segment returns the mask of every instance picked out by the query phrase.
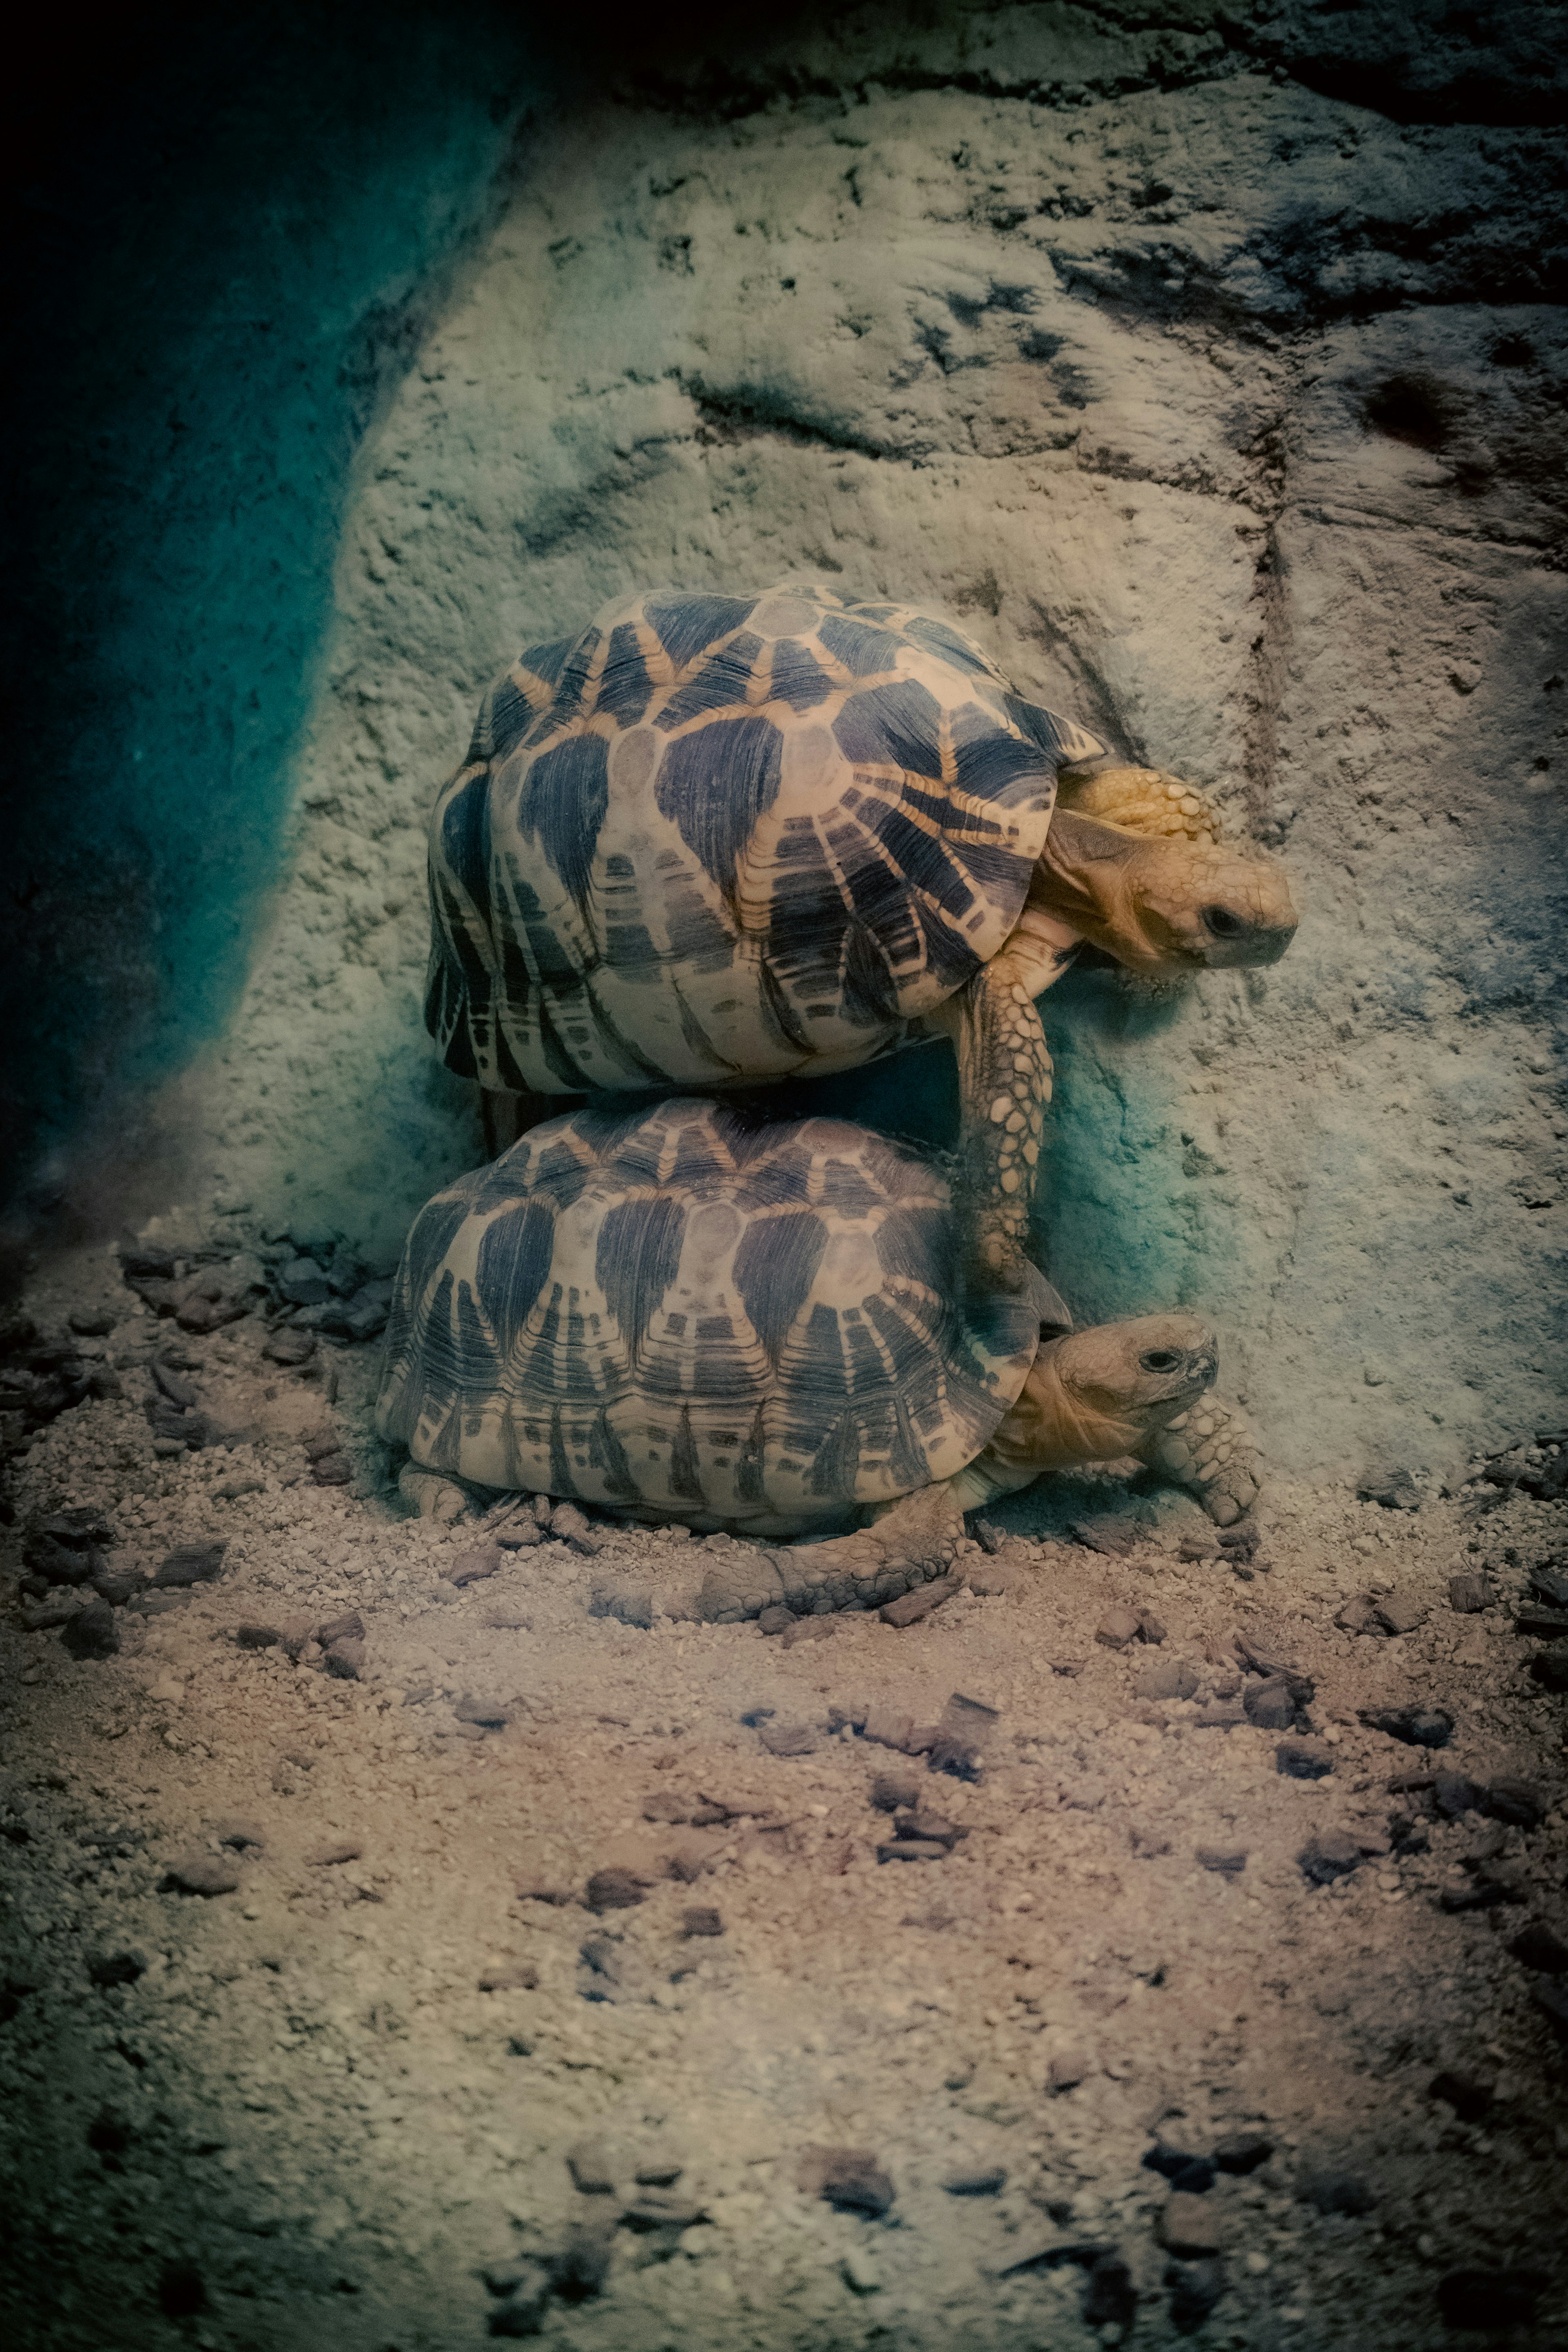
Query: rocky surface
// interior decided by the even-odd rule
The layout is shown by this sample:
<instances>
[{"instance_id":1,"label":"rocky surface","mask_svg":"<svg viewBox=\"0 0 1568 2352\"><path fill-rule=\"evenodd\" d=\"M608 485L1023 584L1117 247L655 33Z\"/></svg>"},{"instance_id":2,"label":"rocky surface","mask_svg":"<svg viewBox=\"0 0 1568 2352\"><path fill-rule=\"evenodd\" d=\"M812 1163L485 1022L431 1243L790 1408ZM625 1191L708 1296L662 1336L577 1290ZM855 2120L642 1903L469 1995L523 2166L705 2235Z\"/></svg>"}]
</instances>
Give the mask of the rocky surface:
<instances>
[{"instance_id":1,"label":"rocky surface","mask_svg":"<svg viewBox=\"0 0 1568 2352\"><path fill-rule=\"evenodd\" d=\"M410 1517L367 1424L375 1352L328 1333L302 1367L272 1360L264 1311L178 1339L100 1252L64 1265L26 1302L40 1330L95 1313L123 1393L81 1398L21 1445L3 1548L0 2021L5 2339L21 2352L96 2352L105 2344L285 2352L304 2342L440 2352L535 2332L566 2348L995 2347L1131 2343L1429 2352L1507 2310L1531 2352L1568 2326L1560 2212L1568 1956L1563 1697L1531 1665L1567 1644L1538 1629L1563 1587L1561 1509L1500 1465L1413 1512L1285 1481L1244 1543L1222 1542L1189 1499L1107 1474L1014 1497L962 1554L960 1588L908 1626L877 1616L640 1631L590 1612L602 1562L658 1580L695 1538L541 1514ZM176 1374L231 1442L167 1449L142 1409ZM107 1653L69 1637L97 1610L119 1637ZM1413 1746L1399 1726L1441 1716L1446 1745Z\"/></svg>"}]
</instances>

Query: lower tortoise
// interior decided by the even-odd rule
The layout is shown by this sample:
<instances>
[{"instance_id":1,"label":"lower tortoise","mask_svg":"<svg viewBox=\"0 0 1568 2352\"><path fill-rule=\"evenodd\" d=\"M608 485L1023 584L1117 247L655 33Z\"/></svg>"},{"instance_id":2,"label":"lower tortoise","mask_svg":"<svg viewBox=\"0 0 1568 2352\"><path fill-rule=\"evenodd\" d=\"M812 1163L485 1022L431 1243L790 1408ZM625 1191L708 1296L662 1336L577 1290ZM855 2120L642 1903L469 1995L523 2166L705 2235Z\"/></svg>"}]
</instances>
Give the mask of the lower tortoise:
<instances>
[{"instance_id":1,"label":"lower tortoise","mask_svg":"<svg viewBox=\"0 0 1568 2352\"><path fill-rule=\"evenodd\" d=\"M963 1513L1048 1471L1133 1454L1194 1490L1223 1525L1245 1513L1258 1489L1241 1425L1205 1398L1217 1369L1214 1333L1192 1314L1153 1315L1074 1333L1062 1302L1033 1266L1022 1289L1001 1280L980 1238L984 1184L998 1178L997 1128L984 1115L952 1170L860 1126L823 1118L769 1125L706 1099L673 1098L629 1112L591 1108L547 1123L430 1201L414 1223L395 1286L377 1425L422 1470L497 1489L543 1491L638 1517L744 1535L763 1545L876 1513L871 1525L794 1549L731 1549L705 1556L702 1580L659 1602L668 1613L742 1618L781 1599L802 1610L869 1606L944 1571L963 1532ZM599 1605L646 1615L647 1597L626 1591Z\"/></svg>"},{"instance_id":2,"label":"lower tortoise","mask_svg":"<svg viewBox=\"0 0 1568 2352\"><path fill-rule=\"evenodd\" d=\"M1117 759L1096 736L1020 696L988 654L951 623L894 601L855 601L816 582L786 582L751 594L660 592L620 600L579 635L528 648L484 698L467 760L438 797L429 833L432 943L426 1019L449 1068L479 1082L492 1150L546 1109L536 1098L626 1090L703 1091L847 1069L942 1031L957 1042L966 1110L1001 1028L1013 1041L1005 1081L1006 1185L985 1208L992 1255L1018 1285L1051 1066L1034 1002L1086 942L1148 977L1276 961L1297 919L1280 868L1256 850L1222 845L1215 819L1185 783Z\"/></svg>"}]
</instances>

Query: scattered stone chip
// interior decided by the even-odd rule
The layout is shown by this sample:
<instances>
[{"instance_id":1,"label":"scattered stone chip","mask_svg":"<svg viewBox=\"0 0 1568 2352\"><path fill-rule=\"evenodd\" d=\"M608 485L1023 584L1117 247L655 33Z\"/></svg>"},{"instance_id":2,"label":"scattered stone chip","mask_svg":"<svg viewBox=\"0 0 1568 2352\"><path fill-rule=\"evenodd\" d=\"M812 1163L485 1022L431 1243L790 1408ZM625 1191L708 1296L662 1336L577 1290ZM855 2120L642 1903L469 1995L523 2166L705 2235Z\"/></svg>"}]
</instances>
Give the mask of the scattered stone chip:
<instances>
[{"instance_id":1,"label":"scattered stone chip","mask_svg":"<svg viewBox=\"0 0 1568 2352\"><path fill-rule=\"evenodd\" d=\"M765 1751L777 1758L797 1757L815 1753L817 1744L816 1733L807 1725L768 1723L759 1729L759 1740Z\"/></svg>"},{"instance_id":2,"label":"scattered stone chip","mask_svg":"<svg viewBox=\"0 0 1568 2352\"><path fill-rule=\"evenodd\" d=\"M1305 1875L1315 1884L1326 1885L1358 1869L1364 1859L1359 1841L1345 1831L1330 1829L1320 1832L1310 1840L1299 1855L1300 1864Z\"/></svg>"},{"instance_id":3,"label":"scattered stone chip","mask_svg":"<svg viewBox=\"0 0 1568 2352\"><path fill-rule=\"evenodd\" d=\"M960 1588L960 1579L948 1576L935 1579L911 1590L882 1607L879 1612L881 1622L894 1628L902 1629L921 1621L956 1593Z\"/></svg>"},{"instance_id":4,"label":"scattered stone chip","mask_svg":"<svg viewBox=\"0 0 1568 2352\"><path fill-rule=\"evenodd\" d=\"M1196 1850L1195 1857L1200 1867L1208 1872L1229 1875L1241 1874L1247 1868L1247 1850L1244 1848L1210 1845L1200 1845Z\"/></svg>"},{"instance_id":5,"label":"scattered stone chip","mask_svg":"<svg viewBox=\"0 0 1568 2352\"><path fill-rule=\"evenodd\" d=\"M241 1883L240 1874L232 1864L212 1853L199 1852L181 1858L168 1865L161 1884L163 1890L207 1897L236 1892Z\"/></svg>"},{"instance_id":6,"label":"scattered stone chip","mask_svg":"<svg viewBox=\"0 0 1568 2352\"><path fill-rule=\"evenodd\" d=\"M858 2148L806 2147L801 2153L796 2183L805 2194L818 2196L839 2210L855 2211L878 2219L890 2209L896 2194L891 2179L880 2165L874 2151Z\"/></svg>"},{"instance_id":7,"label":"scattered stone chip","mask_svg":"<svg viewBox=\"0 0 1568 2352\"><path fill-rule=\"evenodd\" d=\"M514 1961L497 1965L482 1971L477 1979L479 1990L489 1992L511 1990L536 1990L539 1981L537 1969L527 1962Z\"/></svg>"},{"instance_id":8,"label":"scattered stone chip","mask_svg":"<svg viewBox=\"0 0 1568 2352\"><path fill-rule=\"evenodd\" d=\"M697 1938L716 1937L724 1934L724 1929L721 1913L716 1907L709 1906L691 1906L684 1909L682 1916L682 1932L685 1937Z\"/></svg>"},{"instance_id":9,"label":"scattered stone chip","mask_svg":"<svg viewBox=\"0 0 1568 2352\"><path fill-rule=\"evenodd\" d=\"M311 1867L328 1867L340 1865L361 1859L363 1853L363 1842L352 1836L321 1843L307 1853L304 1859Z\"/></svg>"},{"instance_id":10,"label":"scattered stone chip","mask_svg":"<svg viewBox=\"0 0 1568 2352\"><path fill-rule=\"evenodd\" d=\"M61 1630L61 1645L75 1657L83 1660L104 1660L116 1654L121 1647L121 1636L110 1603L102 1598L96 1598L72 1613Z\"/></svg>"},{"instance_id":11,"label":"scattered stone chip","mask_svg":"<svg viewBox=\"0 0 1568 2352\"><path fill-rule=\"evenodd\" d=\"M950 2195L967 2198L1000 2194L1009 2176L1006 2168L999 2165L982 2168L956 2170L946 2175L941 2182L942 2188Z\"/></svg>"},{"instance_id":12,"label":"scattered stone chip","mask_svg":"<svg viewBox=\"0 0 1568 2352\"><path fill-rule=\"evenodd\" d=\"M1069 2091L1081 2084L1091 2071L1092 2062L1087 2053L1074 2049L1057 2053L1051 2057L1047 2066L1047 2086L1053 2095Z\"/></svg>"},{"instance_id":13,"label":"scattered stone chip","mask_svg":"<svg viewBox=\"0 0 1568 2352\"><path fill-rule=\"evenodd\" d=\"M647 1883L629 1869L610 1866L595 1872L588 1880L585 1891L586 1906L596 1913L636 1906L646 1899Z\"/></svg>"},{"instance_id":14,"label":"scattered stone chip","mask_svg":"<svg viewBox=\"0 0 1568 2352\"><path fill-rule=\"evenodd\" d=\"M1263 2135L1255 2131L1240 2131L1224 2137L1216 2143L1213 2152L1214 2162L1219 2170L1233 2175L1248 2175L1262 2166L1273 2154L1273 2143Z\"/></svg>"},{"instance_id":15,"label":"scattered stone chip","mask_svg":"<svg viewBox=\"0 0 1568 2352\"><path fill-rule=\"evenodd\" d=\"M153 1590L187 1589L216 1579L219 1573L227 1546L220 1540L178 1546L168 1553L152 1580Z\"/></svg>"},{"instance_id":16,"label":"scattered stone chip","mask_svg":"<svg viewBox=\"0 0 1568 2352\"><path fill-rule=\"evenodd\" d=\"M1206 2256L1217 2253L1223 2242L1222 2217L1217 2201L1210 2197L1173 2189L1160 2217L1160 2232L1163 2242L1172 2252L1192 2256Z\"/></svg>"},{"instance_id":17,"label":"scattered stone chip","mask_svg":"<svg viewBox=\"0 0 1568 2352\"><path fill-rule=\"evenodd\" d=\"M1128 1608L1120 1608L1109 1612L1097 1627L1094 1638L1098 1643L1111 1649L1121 1649L1139 1638L1141 1628L1138 1613Z\"/></svg>"},{"instance_id":18,"label":"scattered stone chip","mask_svg":"<svg viewBox=\"0 0 1568 2352\"><path fill-rule=\"evenodd\" d=\"M1428 2087L1428 2096L1448 2105L1459 2120L1468 2123L1479 2123L1493 2105L1496 2095L1495 2084L1491 2077L1478 2075L1465 2070L1444 2070L1434 2078Z\"/></svg>"},{"instance_id":19,"label":"scattered stone chip","mask_svg":"<svg viewBox=\"0 0 1568 2352\"><path fill-rule=\"evenodd\" d=\"M1375 1604L1377 1618L1390 1635L1402 1635L1417 1629L1425 1621L1428 1612L1425 1603L1410 1594L1391 1593L1379 1598Z\"/></svg>"},{"instance_id":20,"label":"scattered stone chip","mask_svg":"<svg viewBox=\"0 0 1568 2352\"><path fill-rule=\"evenodd\" d=\"M1431 1748L1447 1747L1454 1731L1453 1718L1442 1709L1419 1706L1409 1706L1392 1709L1361 1711L1361 1720L1373 1728L1404 1743Z\"/></svg>"},{"instance_id":21,"label":"scattered stone chip","mask_svg":"<svg viewBox=\"0 0 1568 2352\"><path fill-rule=\"evenodd\" d=\"M1249 1721L1260 1729L1281 1730L1289 1728L1295 1719L1296 1705L1285 1677L1276 1675L1248 1682L1243 1695L1244 1710Z\"/></svg>"},{"instance_id":22,"label":"scattered stone chip","mask_svg":"<svg viewBox=\"0 0 1568 2352\"><path fill-rule=\"evenodd\" d=\"M1489 1580L1485 1575L1463 1572L1448 1579L1447 1590L1450 1608L1458 1613L1479 1613L1493 1606L1496 1595Z\"/></svg>"},{"instance_id":23,"label":"scattered stone chip","mask_svg":"<svg viewBox=\"0 0 1568 2352\"><path fill-rule=\"evenodd\" d=\"M1277 1772L1283 1776L1300 1780L1313 1780L1327 1777L1334 1770L1334 1752L1324 1741L1304 1738L1279 1742L1275 1750Z\"/></svg>"},{"instance_id":24,"label":"scattered stone chip","mask_svg":"<svg viewBox=\"0 0 1568 2352\"><path fill-rule=\"evenodd\" d=\"M493 1576L503 1564L501 1549L495 1543L459 1551L439 1571L441 1578L457 1589L461 1589L473 1582Z\"/></svg>"}]
</instances>

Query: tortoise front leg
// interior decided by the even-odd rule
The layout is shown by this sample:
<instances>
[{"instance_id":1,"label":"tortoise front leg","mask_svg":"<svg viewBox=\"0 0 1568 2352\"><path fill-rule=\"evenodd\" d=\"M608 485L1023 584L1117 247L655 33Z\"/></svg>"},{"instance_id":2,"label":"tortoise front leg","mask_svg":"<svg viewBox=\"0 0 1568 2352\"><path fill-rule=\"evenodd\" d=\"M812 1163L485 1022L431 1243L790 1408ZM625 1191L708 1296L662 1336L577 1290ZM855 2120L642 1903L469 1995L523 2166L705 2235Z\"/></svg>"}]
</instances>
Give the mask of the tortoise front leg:
<instances>
[{"instance_id":1,"label":"tortoise front leg","mask_svg":"<svg viewBox=\"0 0 1568 2352\"><path fill-rule=\"evenodd\" d=\"M1027 982L1026 957L1005 947L961 991L926 1017L952 1037L958 1063L963 1126L958 1193L985 1280L1012 1293L1022 1289L1035 1277L1026 1246L1037 1171L1045 1106L1051 1096L1051 1062L1042 1025Z\"/></svg>"},{"instance_id":2,"label":"tortoise front leg","mask_svg":"<svg viewBox=\"0 0 1568 2352\"><path fill-rule=\"evenodd\" d=\"M1260 1490L1261 1462L1244 1417L1237 1409L1229 1409L1207 1395L1136 1449L1139 1457L1170 1483L1185 1486L1201 1502L1219 1527L1231 1526L1250 1509Z\"/></svg>"}]
</instances>

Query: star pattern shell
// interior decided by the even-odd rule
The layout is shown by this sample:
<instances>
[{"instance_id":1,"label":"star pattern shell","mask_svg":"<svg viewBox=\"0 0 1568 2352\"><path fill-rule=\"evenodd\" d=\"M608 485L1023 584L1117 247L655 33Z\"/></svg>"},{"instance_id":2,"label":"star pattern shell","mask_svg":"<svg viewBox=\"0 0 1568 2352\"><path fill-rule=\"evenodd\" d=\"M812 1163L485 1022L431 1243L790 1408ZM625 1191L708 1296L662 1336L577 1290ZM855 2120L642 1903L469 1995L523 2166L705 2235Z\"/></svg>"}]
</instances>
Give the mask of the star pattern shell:
<instances>
[{"instance_id":1,"label":"star pattern shell","mask_svg":"<svg viewBox=\"0 0 1568 2352\"><path fill-rule=\"evenodd\" d=\"M429 837L433 940L426 1020L449 1067L489 1088L552 1093L715 1084L855 1066L907 1042L914 1024L997 951L1015 925L1050 820L1058 766L1100 753L1099 740L1019 697L982 649L949 623L890 603L853 603L817 584L785 583L754 595L657 593L611 606L579 639L529 649L485 698L467 761L438 798Z\"/></svg>"},{"instance_id":2,"label":"star pattern shell","mask_svg":"<svg viewBox=\"0 0 1568 2352\"><path fill-rule=\"evenodd\" d=\"M422 1465L489 1486L653 1509L699 1524L809 1525L952 1474L982 1449L1021 1389L1039 1338L1038 1307L1015 1299L966 1299L958 1226L943 1173L910 1150L870 1131L834 1119L763 1125L707 1101L677 1097L633 1113L588 1108L535 1129L499 1160L461 1179L421 1211L405 1251L392 1310L377 1425Z\"/></svg>"}]
</instances>

